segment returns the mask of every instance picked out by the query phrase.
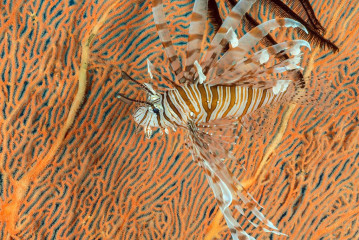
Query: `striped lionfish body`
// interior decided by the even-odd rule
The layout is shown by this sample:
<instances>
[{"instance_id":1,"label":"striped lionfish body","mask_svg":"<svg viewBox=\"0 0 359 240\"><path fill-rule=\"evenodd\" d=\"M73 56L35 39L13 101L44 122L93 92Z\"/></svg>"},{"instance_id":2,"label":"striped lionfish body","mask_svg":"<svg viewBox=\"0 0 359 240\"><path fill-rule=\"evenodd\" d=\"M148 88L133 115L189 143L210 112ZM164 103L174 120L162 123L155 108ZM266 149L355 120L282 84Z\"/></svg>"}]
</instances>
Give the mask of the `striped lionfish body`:
<instances>
[{"instance_id":1,"label":"striped lionfish body","mask_svg":"<svg viewBox=\"0 0 359 240\"><path fill-rule=\"evenodd\" d=\"M206 84L191 84L183 86L179 86L172 90L170 90L161 95L161 107L162 111L157 115L152 109L148 108L147 117L142 108L134 114L135 120L140 124L145 125L146 118L150 127L160 127L164 128L168 127L172 128L177 126L186 127L188 122L192 121L197 125L202 124L221 119L236 119L240 120L244 115L248 114L261 107L279 100L285 93L288 83L285 82L281 85L282 89L264 89L248 87L217 85L213 86Z\"/></svg>"},{"instance_id":2,"label":"striped lionfish body","mask_svg":"<svg viewBox=\"0 0 359 240\"><path fill-rule=\"evenodd\" d=\"M229 228L233 239L254 239L245 230L234 217L234 211L238 212L254 227L270 233L283 235L259 210L258 204L231 173L223 162L224 159L231 159L223 144L217 137L201 131L201 127L222 120L240 121L243 117L259 108L280 100L289 94L289 89L298 89L299 83L298 73L301 68L299 65L302 53L302 47L310 48L309 42L302 40L292 40L272 45L247 56L253 47L273 30L282 27L298 28L303 31L307 31L303 25L297 21L287 18L274 19L258 25L238 39L234 30L239 26L242 18L257 0L239 0L225 19L212 40L206 52L201 53L202 41L207 21L208 0L195 0L189 31L185 65L183 69L172 43L161 0L153 0L153 17L171 69L176 79L172 81L164 76L161 76L174 87L162 93L157 92L148 84L141 84L123 71L124 76L140 85L147 93L146 101L131 99L120 93L121 98L142 104L135 112L133 116L136 122L143 127L148 137L152 135L151 128L156 127L163 129L168 133L168 129L185 128L188 134L188 146L196 163L203 169L212 190ZM147 60L148 73L152 79L157 72L153 65ZM227 44L231 44L229 50L222 54Z\"/></svg>"}]
</instances>

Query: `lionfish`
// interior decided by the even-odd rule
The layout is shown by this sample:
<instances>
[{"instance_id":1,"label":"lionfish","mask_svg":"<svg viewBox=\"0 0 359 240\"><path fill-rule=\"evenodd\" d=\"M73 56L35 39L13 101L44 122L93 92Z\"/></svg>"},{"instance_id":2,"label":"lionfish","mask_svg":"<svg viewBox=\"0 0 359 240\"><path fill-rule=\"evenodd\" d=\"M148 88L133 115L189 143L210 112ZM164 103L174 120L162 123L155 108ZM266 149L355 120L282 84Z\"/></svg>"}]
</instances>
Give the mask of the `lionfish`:
<instances>
[{"instance_id":1,"label":"lionfish","mask_svg":"<svg viewBox=\"0 0 359 240\"><path fill-rule=\"evenodd\" d=\"M230 1L234 6L221 24L206 52L200 53L209 11L213 19L221 19L215 16L217 11L212 8L214 0L195 0L189 28L185 67L183 68L174 48L166 21L162 0L153 0L153 16L157 29L158 35L162 43L172 71L175 77L174 81L162 76L172 87L166 91L158 92L149 84L141 83L122 71L123 77L136 83L147 92L147 101L129 98L120 93L118 97L123 100L141 104L133 114L135 122L144 128L147 137L151 137L153 128L163 129L168 134L168 129L184 128L187 134L187 146L191 151L194 160L204 171L209 184L212 189L221 211L229 228L233 239L256 239L249 235L234 217L234 211L238 211L252 226L266 232L283 235L274 224L261 213L260 206L232 174L223 162L224 159L233 159L220 136L214 135L212 130L238 122L255 110L282 100L287 96L293 100L292 93L304 88L304 84L300 72L301 68L300 64L303 47L310 49L310 44L305 40L293 40L277 43L268 35L272 30L282 27L298 28L307 33L309 27L310 33L306 40L319 39L326 43L321 36L321 26L315 19L314 11L308 18L312 21L306 21L291 12L285 6L275 8L279 14L293 16L296 20L289 18L278 18L259 24L247 13L256 0L241 0L237 3ZM253 28L238 39L235 32L243 19ZM258 51L247 57L246 55L263 37L271 45ZM147 59L147 68L152 80L157 69ZM277 4L282 1L272 0L271 4Z\"/></svg>"}]
</instances>

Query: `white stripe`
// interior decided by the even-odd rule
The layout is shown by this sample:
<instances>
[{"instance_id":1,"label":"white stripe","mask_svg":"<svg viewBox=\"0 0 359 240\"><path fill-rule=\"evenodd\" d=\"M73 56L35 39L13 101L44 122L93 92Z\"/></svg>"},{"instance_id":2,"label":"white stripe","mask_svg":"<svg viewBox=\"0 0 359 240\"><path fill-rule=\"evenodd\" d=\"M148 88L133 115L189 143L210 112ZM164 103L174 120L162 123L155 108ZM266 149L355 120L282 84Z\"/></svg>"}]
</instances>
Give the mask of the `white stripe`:
<instances>
[{"instance_id":1,"label":"white stripe","mask_svg":"<svg viewBox=\"0 0 359 240\"><path fill-rule=\"evenodd\" d=\"M183 86L182 88L184 91L186 95L190 101L194 108L197 114L200 111L198 107L199 104L198 104L196 99L192 94L191 90L187 87L189 86ZM192 88L192 83L191 86Z\"/></svg>"},{"instance_id":2,"label":"white stripe","mask_svg":"<svg viewBox=\"0 0 359 240\"><path fill-rule=\"evenodd\" d=\"M203 104L205 104L200 92L198 88L198 84L194 84L190 85L194 93L197 100L196 104L197 104L199 109L199 113L197 115L197 121L195 122L204 122L204 115L206 115L206 110L205 112Z\"/></svg>"},{"instance_id":3,"label":"white stripe","mask_svg":"<svg viewBox=\"0 0 359 240\"><path fill-rule=\"evenodd\" d=\"M231 97L230 92L230 88L228 87L221 87L224 88L226 94L226 98L220 101L224 101L224 103L222 109L219 114L218 119L223 118L224 113L226 112L230 103Z\"/></svg>"},{"instance_id":4,"label":"white stripe","mask_svg":"<svg viewBox=\"0 0 359 240\"><path fill-rule=\"evenodd\" d=\"M267 105L267 104L271 97L271 94L269 90L268 92L267 90L266 95L263 102L262 107L266 105Z\"/></svg>"},{"instance_id":5,"label":"white stripe","mask_svg":"<svg viewBox=\"0 0 359 240\"><path fill-rule=\"evenodd\" d=\"M258 109L259 102L260 102L263 90L262 89L253 89L253 91L256 90L257 94L256 92L256 99L255 101L252 97L253 107L251 111L252 112Z\"/></svg>"},{"instance_id":6,"label":"white stripe","mask_svg":"<svg viewBox=\"0 0 359 240\"><path fill-rule=\"evenodd\" d=\"M169 118L172 121L179 125L181 125L182 122L179 115L178 117L177 115L168 103L167 98L169 98L173 104L173 101L171 97L169 96L168 91L166 95L165 93L164 106L164 110L166 114Z\"/></svg>"},{"instance_id":7,"label":"white stripe","mask_svg":"<svg viewBox=\"0 0 359 240\"><path fill-rule=\"evenodd\" d=\"M216 116L220 109L220 107L222 103L223 102L218 100L223 98L222 93L222 88L219 88L217 85L216 87L218 94L217 103L215 108L210 117L210 120L212 120L216 119Z\"/></svg>"},{"instance_id":8,"label":"white stripe","mask_svg":"<svg viewBox=\"0 0 359 240\"><path fill-rule=\"evenodd\" d=\"M172 95L177 97L175 98L173 97L171 97L171 99L173 103L177 109L182 115L183 121L187 122L187 121L190 116L190 112L191 112L188 106L180 95L178 91L176 90L175 89L172 93L174 94ZM178 99L179 102L175 101L176 98Z\"/></svg>"},{"instance_id":9,"label":"white stripe","mask_svg":"<svg viewBox=\"0 0 359 240\"><path fill-rule=\"evenodd\" d=\"M238 109L234 115L234 116L239 117L241 116L245 108L246 104L248 100L248 88L244 87L242 87L241 90L241 95L243 100L241 101L239 106Z\"/></svg>"},{"instance_id":10,"label":"white stripe","mask_svg":"<svg viewBox=\"0 0 359 240\"><path fill-rule=\"evenodd\" d=\"M236 89L235 94L236 92L235 97L235 103L230 112L229 113L230 116L234 116L241 103L241 99L240 98L242 95L242 87L237 86Z\"/></svg>"}]
</instances>

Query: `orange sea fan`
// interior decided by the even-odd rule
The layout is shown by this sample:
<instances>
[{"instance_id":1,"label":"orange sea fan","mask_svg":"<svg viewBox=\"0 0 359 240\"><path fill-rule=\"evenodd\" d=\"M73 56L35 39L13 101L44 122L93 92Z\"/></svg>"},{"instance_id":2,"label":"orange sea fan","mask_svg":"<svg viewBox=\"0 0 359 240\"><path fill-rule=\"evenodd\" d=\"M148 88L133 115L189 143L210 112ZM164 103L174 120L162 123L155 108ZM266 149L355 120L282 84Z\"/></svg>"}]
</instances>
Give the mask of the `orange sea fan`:
<instances>
[{"instance_id":1,"label":"orange sea fan","mask_svg":"<svg viewBox=\"0 0 359 240\"><path fill-rule=\"evenodd\" d=\"M203 174L192 161L189 152L182 147L184 140L181 132L148 140L143 134L136 134L133 120L129 117L131 108L114 98L120 89L132 95L138 94L137 90L120 81L118 67L127 68L131 75L146 76L146 59L150 56L156 66L166 66L156 32L148 2L108 1L104 3L96 1L4 1L0 5L0 102L0 239L230 239L230 235L216 206ZM228 163L238 176L241 163L248 170L239 178L264 208L265 215L289 237L272 236L273 239L355 239L359 237L357 225L359 218L358 188L359 172L359 121L358 38L359 8L356 1L311 1L317 15L327 30L326 37L335 40L341 50L336 55L316 48L308 58L308 73L328 76L327 91L333 94L315 93L319 101L314 105L279 105L256 113L249 121L249 132L239 128L241 134L233 151L239 162ZM175 45L181 51L187 39L186 32L193 3L184 0L173 3L165 2L166 13L171 21L171 29ZM268 19L268 10L257 5L250 13L258 12L258 18ZM221 11L226 12L224 1L219 1ZM256 239L268 239L269 235L258 235ZM161 67L162 73L169 70Z\"/></svg>"}]
</instances>

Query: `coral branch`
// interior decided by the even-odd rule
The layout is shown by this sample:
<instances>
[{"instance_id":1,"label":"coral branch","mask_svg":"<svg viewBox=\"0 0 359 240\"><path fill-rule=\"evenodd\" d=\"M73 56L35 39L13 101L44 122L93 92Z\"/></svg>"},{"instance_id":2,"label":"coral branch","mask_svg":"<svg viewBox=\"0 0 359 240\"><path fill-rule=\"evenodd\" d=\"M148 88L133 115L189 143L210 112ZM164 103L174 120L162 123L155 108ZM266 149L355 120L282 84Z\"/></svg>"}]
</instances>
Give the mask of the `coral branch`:
<instances>
[{"instance_id":1,"label":"coral branch","mask_svg":"<svg viewBox=\"0 0 359 240\"><path fill-rule=\"evenodd\" d=\"M80 69L78 75L78 89L75 97L73 101L67 118L63 126L60 130L55 141L46 155L43 159L37 161L17 182L12 184L16 187L11 198L11 203L4 205L1 214L4 219L7 215L9 232L16 235L16 224L20 205L29 189L29 185L35 182L40 174L42 174L45 169L51 162L54 158L63 142L66 134L72 125L76 117L77 112L79 111L84 98L87 82L87 73L90 57L90 46L98 32L107 19L108 15L115 7L116 3L114 3L108 7L106 12L102 16L85 39L82 45Z\"/></svg>"},{"instance_id":2,"label":"coral branch","mask_svg":"<svg viewBox=\"0 0 359 240\"><path fill-rule=\"evenodd\" d=\"M78 76L78 89L75 97L72 104L67 118L64 125L61 129L55 142L52 146L49 152L42 160L37 162L29 171L23 178L25 182L35 179L38 174L41 173L54 157L62 144L65 136L69 129L72 125L80 108L84 98L87 82L87 71L89 63L90 55L90 46L95 37L98 33L99 30L105 22L109 13L114 9L116 3L115 3L108 7L106 12L102 16L85 39L82 45L81 54L81 62L79 71Z\"/></svg>"}]
</instances>

